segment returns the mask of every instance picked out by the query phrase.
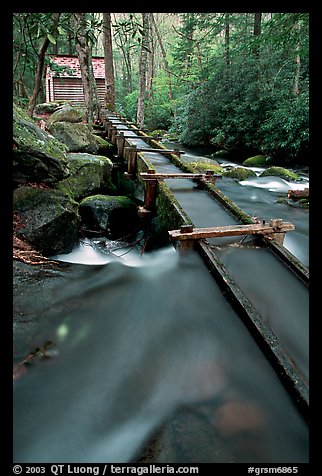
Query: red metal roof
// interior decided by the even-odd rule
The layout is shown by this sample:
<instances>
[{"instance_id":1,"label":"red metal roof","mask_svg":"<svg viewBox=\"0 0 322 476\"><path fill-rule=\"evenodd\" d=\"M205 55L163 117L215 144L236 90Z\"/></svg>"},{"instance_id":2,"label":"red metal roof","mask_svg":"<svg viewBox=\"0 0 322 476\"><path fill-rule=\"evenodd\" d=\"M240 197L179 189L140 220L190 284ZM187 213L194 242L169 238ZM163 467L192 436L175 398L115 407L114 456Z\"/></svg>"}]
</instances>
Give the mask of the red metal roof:
<instances>
[{"instance_id":1,"label":"red metal roof","mask_svg":"<svg viewBox=\"0 0 322 476\"><path fill-rule=\"evenodd\" d=\"M55 77L59 76L70 77L76 77L81 78L81 73L78 58L77 56L65 55L57 55L55 56L50 56L51 61L55 62L58 66L65 66L73 70L73 74L67 72L58 74L57 72L51 71L48 66L46 76L48 78L53 76ZM105 78L105 65L103 57L93 57L92 59L94 75L95 78Z\"/></svg>"}]
</instances>

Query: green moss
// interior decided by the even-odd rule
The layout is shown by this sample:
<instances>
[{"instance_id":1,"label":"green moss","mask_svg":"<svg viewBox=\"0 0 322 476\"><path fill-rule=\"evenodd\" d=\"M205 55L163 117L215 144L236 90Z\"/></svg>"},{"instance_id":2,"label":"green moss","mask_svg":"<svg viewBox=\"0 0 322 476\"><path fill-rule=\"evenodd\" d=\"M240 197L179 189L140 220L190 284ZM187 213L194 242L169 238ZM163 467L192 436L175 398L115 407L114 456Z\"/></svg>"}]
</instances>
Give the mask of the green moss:
<instances>
[{"instance_id":1,"label":"green moss","mask_svg":"<svg viewBox=\"0 0 322 476\"><path fill-rule=\"evenodd\" d=\"M259 166L259 167L267 165L270 161L272 159L268 156L264 155L256 155L245 160L242 164L242 165L249 166Z\"/></svg>"},{"instance_id":2,"label":"green moss","mask_svg":"<svg viewBox=\"0 0 322 476\"><path fill-rule=\"evenodd\" d=\"M200 172L202 173L207 171L205 170L210 170L214 171L215 174L221 174L225 171L224 170L220 165L216 164L213 163L215 162L208 160L210 161L200 161L190 162L191 169L195 172Z\"/></svg>"},{"instance_id":3,"label":"green moss","mask_svg":"<svg viewBox=\"0 0 322 476\"><path fill-rule=\"evenodd\" d=\"M115 188L111 181L111 173L113 165L110 159L106 158L105 156L93 155L85 153L70 153L68 156L68 162L70 170L70 176L56 184L56 188L64 193L71 198L78 200L90 194L96 193L99 191L110 192L114 192Z\"/></svg>"},{"instance_id":4,"label":"green moss","mask_svg":"<svg viewBox=\"0 0 322 476\"><path fill-rule=\"evenodd\" d=\"M269 176L277 176L287 180L301 180L301 178L299 175L284 168L282 167L274 166L268 168L260 174L260 177Z\"/></svg>"},{"instance_id":5,"label":"green moss","mask_svg":"<svg viewBox=\"0 0 322 476\"><path fill-rule=\"evenodd\" d=\"M223 176L228 177L235 178L240 180L244 180L250 177L256 176L256 174L253 170L242 167L236 167L231 170L223 172Z\"/></svg>"}]
</instances>

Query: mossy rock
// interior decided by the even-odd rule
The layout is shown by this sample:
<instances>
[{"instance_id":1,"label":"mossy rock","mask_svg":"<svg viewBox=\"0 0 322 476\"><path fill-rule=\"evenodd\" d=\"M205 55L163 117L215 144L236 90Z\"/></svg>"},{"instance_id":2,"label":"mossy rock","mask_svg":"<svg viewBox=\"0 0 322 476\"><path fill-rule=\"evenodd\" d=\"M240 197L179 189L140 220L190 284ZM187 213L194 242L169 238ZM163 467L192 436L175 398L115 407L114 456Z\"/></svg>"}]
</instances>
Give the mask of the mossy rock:
<instances>
[{"instance_id":1,"label":"mossy rock","mask_svg":"<svg viewBox=\"0 0 322 476\"><path fill-rule=\"evenodd\" d=\"M205 173L207 170L211 170L216 174L221 174L225 171L224 170L221 166L213 161L196 161L192 162L189 162L189 165L195 170L201 173Z\"/></svg>"},{"instance_id":2,"label":"mossy rock","mask_svg":"<svg viewBox=\"0 0 322 476\"><path fill-rule=\"evenodd\" d=\"M103 154L110 157L112 156L115 149L115 146L103 138L95 134L93 134L95 139L96 139L98 145L98 149L97 153L99 154Z\"/></svg>"},{"instance_id":3,"label":"mossy rock","mask_svg":"<svg viewBox=\"0 0 322 476\"><path fill-rule=\"evenodd\" d=\"M80 108L78 108L69 104L65 104L65 105L56 109L47 121L48 128L56 122L65 122L78 123L83 121L85 117L84 111Z\"/></svg>"},{"instance_id":4,"label":"mossy rock","mask_svg":"<svg viewBox=\"0 0 322 476\"><path fill-rule=\"evenodd\" d=\"M13 112L13 178L15 183L34 182L53 183L67 177L69 173L67 161L67 147L45 131L39 128L33 120L20 108L14 105Z\"/></svg>"},{"instance_id":5,"label":"mossy rock","mask_svg":"<svg viewBox=\"0 0 322 476\"><path fill-rule=\"evenodd\" d=\"M64 105L70 103L66 100L56 100L58 101L53 101L51 102L38 104L35 106L34 113L37 114L52 114L59 109Z\"/></svg>"},{"instance_id":6,"label":"mossy rock","mask_svg":"<svg viewBox=\"0 0 322 476\"><path fill-rule=\"evenodd\" d=\"M91 154L96 154L100 148L100 145L97 139L97 136L94 135L91 128L88 124L81 123L61 122L55 122L49 126L50 133L57 139L63 143L67 146L69 152L83 152Z\"/></svg>"},{"instance_id":7,"label":"mossy rock","mask_svg":"<svg viewBox=\"0 0 322 476\"><path fill-rule=\"evenodd\" d=\"M179 135L176 133L171 133L166 132L163 136L163 139L167 140L171 142L179 142Z\"/></svg>"},{"instance_id":8,"label":"mossy rock","mask_svg":"<svg viewBox=\"0 0 322 476\"><path fill-rule=\"evenodd\" d=\"M80 202L80 213L84 227L91 231L99 231L105 233L110 239L118 239L130 233L138 226L139 218L136 204L129 198L125 196L110 196L99 194L87 197Z\"/></svg>"},{"instance_id":9,"label":"mossy rock","mask_svg":"<svg viewBox=\"0 0 322 476\"><path fill-rule=\"evenodd\" d=\"M244 180L250 177L256 177L256 173L253 170L241 167L236 167L232 169L224 172L223 172L222 176L228 177L235 178L239 180Z\"/></svg>"},{"instance_id":10,"label":"mossy rock","mask_svg":"<svg viewBox=\"0 0 322 476\"><path fill-rule=\"evenodd\" d=\"M79 200L89 195L105 192L112 193L116 190L111 180L111 176L113 165L110 159L104 156L84 153L69 153L67 156L70 173L69 177L57 183L55 188L66 194L66 195L75 200Z\"/></svg>"},{"instance_id":11,"label":"mossy rock","mask_svg":"<svg viewBox=\"0 0 322 476\"><path fill-rule=\"evenodd\" d=\"M211 157L217 157L221 158L228 157L230 155L229 151L225 150L218 150L218 151L211 153Z\"/></svg>"},{"instance_id":12,"label":"mossy rock","mask_svg":"<svg viewBox=\"0 0 322 476\"><path fill-rule=\"evenodd\" d=\"M163 137L166 133L167 135L167 131L162 129L158 129L148 133L149 136L158 136Z\"/></svg>"},{"instance_id":13,"label":"mossy rock","mask_svg":"<svg viewBox=\"0 0 322 476\"><path fill-rule=\"evenodd\" d=\"M260 177L269 176L277 176L282 178L286 180L290 180L294 181L301 180L301 177L297 174L285 168L277 166L272 166L263 171L260 175Z\"/></svg>"},{"instance_id":14,"label":"mossy rock","mask_svg":"<svg viewBox=\"0 0 322 476\"><path fill-rule=\"evenodd\" d=\"M61 191L50 189L43 189L25 186L15 189L13 196L13 209L18 212L21 222L25 225L16 234L29 243L42 254L47 256L71 251L77 239L80 220L77 203L69 199Z\"/></svg>"},{"instance_id":15,"label":"mossy rock","mask_svg":"<svg viewBox=\"0 0 322 476\"><path fill-rule=\"evenodd\" d=\"M247 166L260 167L264 166L271 162L271 160L272 160L270 156L262 155L256 155L245 160L242 164L243 165Z\"/></svg>"}]
</instances>

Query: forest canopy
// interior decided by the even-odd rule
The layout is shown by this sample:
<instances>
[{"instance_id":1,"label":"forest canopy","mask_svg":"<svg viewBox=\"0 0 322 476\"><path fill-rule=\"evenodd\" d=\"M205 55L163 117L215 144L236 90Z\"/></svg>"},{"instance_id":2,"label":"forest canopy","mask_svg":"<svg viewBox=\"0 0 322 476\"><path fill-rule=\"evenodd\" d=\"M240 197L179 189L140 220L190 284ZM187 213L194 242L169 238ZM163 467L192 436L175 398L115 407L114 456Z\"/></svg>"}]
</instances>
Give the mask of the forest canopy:
<instances>
[{"instance_id":1,"label":"forest canopy","mask_svg":"<svg viewBox=\"0 0 322 476\"><path fill-rule=\"evenodd\" d=\"M212 146L214 150L225 149L261 153L293 161L307 161L309 141L309 13L87 13L83 14L63 13L28 13L13 13L13 70L14 100L32 113L36 104L45 102L45 68L48 64L59 71L59 67L52 64L51 54L85 55L84 59L104 55L106 78L106 99L108 106L153 131L162 129L176 134L180 141L187 146ZM91 91L91 81L88 77L89 97L95 98L95 91ZM99 107L93 99L90 108Z\"/></svg>"}]
</instances>

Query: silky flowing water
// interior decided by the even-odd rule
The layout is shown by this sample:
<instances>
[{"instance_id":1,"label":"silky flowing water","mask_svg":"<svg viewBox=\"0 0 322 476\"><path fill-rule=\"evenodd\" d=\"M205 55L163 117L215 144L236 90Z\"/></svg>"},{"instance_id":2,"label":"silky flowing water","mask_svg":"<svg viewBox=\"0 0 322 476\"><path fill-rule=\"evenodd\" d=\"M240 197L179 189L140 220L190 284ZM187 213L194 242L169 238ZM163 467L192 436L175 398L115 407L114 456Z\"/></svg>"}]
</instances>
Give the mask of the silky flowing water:
<instances>
[{"instance_id":1,"label":"silky flowing water","mask_svg":"<svg viewBox=\"0 0 322 476\"><path fill-rule=\"evenodd\" d=\"M103 249L93 240L83 240L71 254L55 257L68 262L65 277L50 286L47 297L52 306L45 311L46 319L40 322L34 342L39 346L47 339L54 342L56 354L52 359L40 360L14 383L14 462L135 462L141 457L151 438L158 435L154 462L180 463L227 462L270 463L299 463L308 461L308 428L276 373L195 252L180 256L172 246L141 256L137 250L111 242ZM265 248L260 249L250 242L239 244L235 240L226 239L213 242L215 251L279 337L304 375L308 375L308 293L302 284ZM224 225L236 222L205 191L198 190L190 180L167 180L168 185L196 226ZM223 180L220 185L224 192L238 195L236 202L246 211L247 206L260 216L264 211L266 219L282 217L269 202L270 215L264 199L248 200L249 194L276 193ZM306 211L289 207L303 225L292 245L298 256L308 257ZM172 170L173 166L159 156L150 154L149 158L159 170ZM286 219L293 222L294 214Z\"/></svg>"}]
</instances>

